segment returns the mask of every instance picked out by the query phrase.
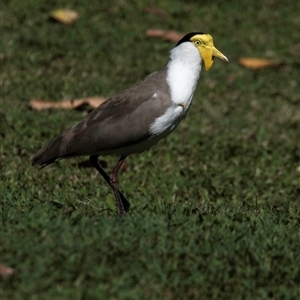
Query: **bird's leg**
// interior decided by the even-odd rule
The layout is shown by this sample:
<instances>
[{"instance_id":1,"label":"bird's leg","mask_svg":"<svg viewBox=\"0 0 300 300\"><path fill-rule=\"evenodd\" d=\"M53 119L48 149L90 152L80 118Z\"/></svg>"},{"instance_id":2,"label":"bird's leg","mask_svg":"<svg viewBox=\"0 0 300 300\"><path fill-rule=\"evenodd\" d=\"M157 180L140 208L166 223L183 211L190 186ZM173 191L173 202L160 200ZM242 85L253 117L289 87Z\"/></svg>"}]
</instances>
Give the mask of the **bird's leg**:
<instances>
[{"instance_id":1,"label":"bird's leg","mask_svg":"<svg viewBox=\"0 0 300 300\"><path fill-rule=\"evenodd\" d=\"M110 178L106 173L101 167L99 164L98 160L98 156L90 156L90 161L91 163L97 170L101 175L114 191L115 196L117 200L118 206L120 213L121 213L119 204L120 200L123 208L123 215L125 210L126 213L127 212L129 211L130 204L120 191L117 189L118 196L118 200L116 194L116 193L111 183ZM117 172L122 164L121 162L121 164L117 170ZM125 159L124 157L123 162Z\"/></svg>"},{"instance_id":2,"label":"bird's leg","mask_svg":"<svg viewBox=\"0 0 300 300\"><path fill-rule=\"evenodd\" d=\"M113 190L116 200L119 210L120 215L125 215L126 213L126 211L118 189L118 185L117 176L119 170L126 158L125 156L121 156L118 162L109 176L110 184Z\"/></svg>"}]
</instances>

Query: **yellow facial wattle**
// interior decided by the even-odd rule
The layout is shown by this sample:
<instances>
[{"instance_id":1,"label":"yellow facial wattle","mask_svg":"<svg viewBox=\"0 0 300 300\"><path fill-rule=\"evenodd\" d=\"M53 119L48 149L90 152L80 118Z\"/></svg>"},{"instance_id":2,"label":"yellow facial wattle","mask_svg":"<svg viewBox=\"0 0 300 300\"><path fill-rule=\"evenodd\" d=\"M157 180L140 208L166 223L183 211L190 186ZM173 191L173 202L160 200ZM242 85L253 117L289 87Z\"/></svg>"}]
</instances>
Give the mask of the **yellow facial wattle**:
<instances>
[{"instance_id":1,"label":"yellow facial wattle","mask_svg":"<svg viewBox=\"0 0 300 300\"><path fill-rule=\"evenodd\" d=\"M228 61L227 57L214 47L213 40L212 36L208 34L197 34L197 35L192 36L191 41L199 51L204 63L205 69L208 70L210 69L212 65L214 60L213 58L216 57L221 59L224 61L228 62Z\"/></svg>"}]
</instances>

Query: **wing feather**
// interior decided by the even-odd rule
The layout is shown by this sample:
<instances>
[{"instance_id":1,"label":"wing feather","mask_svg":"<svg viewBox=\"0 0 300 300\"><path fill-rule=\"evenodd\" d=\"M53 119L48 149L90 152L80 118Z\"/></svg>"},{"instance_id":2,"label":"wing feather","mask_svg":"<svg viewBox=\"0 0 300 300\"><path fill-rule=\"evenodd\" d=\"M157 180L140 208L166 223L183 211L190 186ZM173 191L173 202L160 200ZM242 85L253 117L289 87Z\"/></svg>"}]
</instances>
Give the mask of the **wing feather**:
<instances>
[{"instance_id":1,"label":"wing feather","mask_svg":"<svg viewBox=\"0 0 300 300\"><path fill-rule=\"evenodd\" d=\"M104 151L120 148L138 143L149 137L149 125L153 123L155 119L162 115L172 103L170 96L169 86L166 81L166 77L167 67L153 73L137 84L104 102L76 125L66 130L56 137L47 145L40 149L33 158L33 164L38 165L46 165L64 157L82 155L91 155L100 154Z\"/></svg>"}]
</instances>

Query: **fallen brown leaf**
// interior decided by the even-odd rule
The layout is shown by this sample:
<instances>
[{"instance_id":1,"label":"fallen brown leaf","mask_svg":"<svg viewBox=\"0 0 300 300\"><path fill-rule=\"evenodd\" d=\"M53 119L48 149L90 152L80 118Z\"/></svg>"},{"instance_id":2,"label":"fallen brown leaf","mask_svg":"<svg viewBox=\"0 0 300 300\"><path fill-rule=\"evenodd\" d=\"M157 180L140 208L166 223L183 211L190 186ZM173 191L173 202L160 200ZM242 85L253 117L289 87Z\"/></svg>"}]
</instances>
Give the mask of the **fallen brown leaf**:
<instances>
[{"instance_id":1,"label":"fallen brown leaf","mask_svg":"<svg viewBox=\"0 0 300 300\"><path fill-rule=\"evenodd\" d=\"M144 11L147 13L154 14L154 15L158 15L160 17L165 18L169 16L168 13L161 9L156 7L144 7L143 10Z\"/></svg>"},{"instance_id":2,"label":"fallen brown leaf","mask_svg":"<svg viewBox=\"0 0 300 300\"><path fill-rule=\"evenodd\" d=\"M253 58L243 57L239 59L239 63L244 67L251 69L256 69L254 70L261 69L271 67L276 67L281 65L281 63L280 62L267 59Z\"/></svg>"},{"instance_id":3,"label":"fallen brown leaf","mask_svg":"<svg viewBox=\"0 0 300 300\"><path fill-rule=\"evenodd\" d=\"M11 276L14 272L15 270L12 268L2 264L0 264L0 276L4 278Z\"/></svg>"},{"instance_id":4,"label":"fallen brown leaf","mask_svg":"<svg viewBox=\"0 0 300 300\"><path fill-rule=\"evenodd\" d=\"M30 107L35 110L57 109L76 109L84 105L89 105L94 108L95 108L101 104L106 100L106 98L100 97L88 97L90 98L75 99L71 99L63 100L59 102L50 101L46 101L38 99L31 99L30 102Z\"/></svg>"},{"instance_id":5,"label":"fallen brown leaf","mask_svg":"<svg viewBox=\"0 0 300 300\"><path fill-rule=\"evenodd\" d=\"M184 36L183 34L173 30L169 30L153 29L149 29L146 31L146 35L147 37L160 38L167 41L173 42L177 42Z\"/></svg>"},{"instance_id":6,"label":"fallen brown leaf","mask_svg":"<svg viewBox=\"0 0 300 300\"><path fill-rule=\"evenodd\" d=\"M50 13L50 17L56 21L63 24L70 24L74 22L78 19L79 15L76 11L67 9L58 9L51 12Z\"/></svg>"}]
</instances>

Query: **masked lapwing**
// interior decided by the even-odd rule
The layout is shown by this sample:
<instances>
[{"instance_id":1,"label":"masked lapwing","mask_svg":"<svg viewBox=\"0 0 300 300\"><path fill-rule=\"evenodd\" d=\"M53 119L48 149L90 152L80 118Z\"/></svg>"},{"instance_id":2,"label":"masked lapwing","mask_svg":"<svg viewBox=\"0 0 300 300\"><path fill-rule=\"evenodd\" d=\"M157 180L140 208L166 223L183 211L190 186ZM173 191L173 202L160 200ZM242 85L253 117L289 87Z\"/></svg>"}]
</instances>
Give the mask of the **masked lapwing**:
<instances>
[{"instance_id":1,"label":"masked lapwing","mask_svg":"<svg viewBox=\"0 0 300 300\"><path fill-rule=\"evenodd\" d=\"M119 170L128 155L145 151L153 146L172 132L185 117L189 109L203 64L206 70L210 70L215 57L227 62L227 57L214 47L212 36L206 33L193 32L184 36L171 51L169 61L166 66L148 76L140 82L110 98L100 105L76 125L64 131L53 139L50 143L41 148L32 158L33 165L44 167L61 159L76 156L89 156L91 163L111 187L114 193L119 213L123 216L129 209L129 203L118 189L117 176ZM100 165L97 158L101 155L116 155L120 157L112 172L108 176Z\"/></svg>"}]
</instances>

